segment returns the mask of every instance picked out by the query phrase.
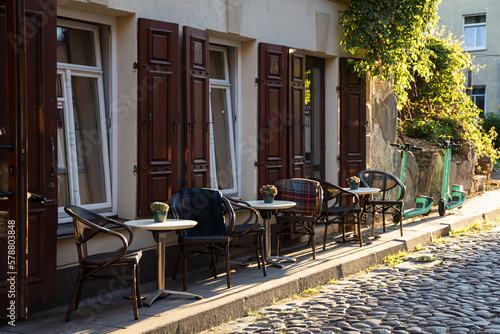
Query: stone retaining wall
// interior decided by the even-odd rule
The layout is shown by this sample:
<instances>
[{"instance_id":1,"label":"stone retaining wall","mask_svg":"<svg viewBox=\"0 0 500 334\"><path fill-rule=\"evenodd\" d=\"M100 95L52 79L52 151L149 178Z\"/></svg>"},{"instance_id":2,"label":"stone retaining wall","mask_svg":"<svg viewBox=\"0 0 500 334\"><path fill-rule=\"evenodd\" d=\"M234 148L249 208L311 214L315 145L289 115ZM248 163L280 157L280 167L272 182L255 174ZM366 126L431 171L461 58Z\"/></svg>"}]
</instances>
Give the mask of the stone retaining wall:
<instances>
[{"instance_id":1,"label":"stone retaining wall","mask_svg":"<svg viewBox=\"0 0 500 334\"><path fill-rule=\"evenodd\" d=\"M370 80L367 86L367 110L369 110L367 117L369 124L367 135L367 165L369 169L374 169L388 172L398 177L400 173L401 152L389 144L409 142L416 146L422 147L424 151L408 152L404 183L407 188L405 199L405 206L412 207L417 196L422 195L433 196L435 206L440 198L444 150L423 140L407 138L397 138L397 114L395 96L388 83L377 80ZM471 144L467 144L453 151L450 172L450 185L458 184L463 186L468 195L484 191L484 178L475 178L475 167L477 160L477 156Z\"/></svg>"}]
</instances>

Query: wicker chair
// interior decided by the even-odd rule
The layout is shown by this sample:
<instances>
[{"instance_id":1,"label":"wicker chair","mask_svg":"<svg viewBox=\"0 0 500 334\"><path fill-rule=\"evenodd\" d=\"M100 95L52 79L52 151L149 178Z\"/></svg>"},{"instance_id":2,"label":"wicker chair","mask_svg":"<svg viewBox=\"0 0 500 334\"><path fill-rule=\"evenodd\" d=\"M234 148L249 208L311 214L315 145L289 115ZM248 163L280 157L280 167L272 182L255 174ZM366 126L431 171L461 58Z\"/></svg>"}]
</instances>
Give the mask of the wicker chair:
<instances>
[{"instance_id":1,"label":"wicker chair","mask_svg":"<svg viewBox=\"0 0 500 334\"><path fill-rule=\"evenodd\" d=\"M321 213L321 220L325 225L324 234L323 249L326 250L327 231L330 224L338 224L342 234L344 244L346 241L345 225L355 225L357 228L360 247L362 247L361 228L361 218L360 220L361 209L359 203L359 198L357 194L324 180L316 178L309 178L312 180L319 182L323 190L323 203ZM349 205L345 205L348 200Z\"/></svg>"},{"instance_id":2,"label":"wicker chair","mask_svg":"<svg viewBox=\"0 0 500 334\"><path fill-rule=\"evenodd\" d=\"M131 229L126 225L80 207L71 205L67 205L64 209L73 219L74 228L79 261L79 273L65 321L69 321L71 316L72 310L78 308L80 298L84 282L92 280L103 279L114 279L131 281L133 311L135 319L138 319L138 307L141 307L140 294L139 263L142 256L142 251L137 251L129 252L128 249L133 239L133 234ZM97 235L107 235L117 239L122 243L121 247L115 251L102 253L89 254L87 243ZM126 279L122 273L114 273L102 274L106 269L124 267L129 269L130 274L130 278ZM126 229L128 233L128 240L125 236L106 227L105 226L109 224Z\"/></svg>"},{"instance_id":3,"label":"wicker chair","mask_svg":"<svg viewBox=\"0 0 500 334\"><path fill-rule=\"evenodd\" d=\"M318 181L298 178L278 180L275 184L278 191L276 198L280 200L294 201L297 205L288 209L279 210L276 215L277 229L277 242L276 251L279 256L280 250L283 235L300 234L309 235L309 244L311 245L314 259L316 255L315 244L315 226L319 221L321 217L321 210L323 199L323 191Z\"/></svg>"},{"instance_id":4,"label":"wicker chair","mask_svg":"<svg viewBox=\"0 0 500 334\"><path fill-rule=\"evenodd\" d=\"M234 225L234 211L227 198L222 195L218 190L203 188L193 188L189 189L182 189L171 197L169 202L174 218L190 219L199 222L196 226L178 235L179 251L173 275L173 279L175 279L181 257L183 260L183 289L187 290L187 259L193 255L208 254L211 256L210 268L212 269L212 276L217 279L217 265L219 256L224 256L226 264L227 287L230 288L230 265L229 246ZM226 213L229 217L227 226L225 223L225 217Z\"/></svg>"},{"instance_id":5,"label":"wicker chair","mask_svg":"<svg viewBox=\"0 0 500 334\"><path fill-rule=\"evenodd\" d=\"M372 234L374 233L375 217L375 213L382 213L383 228L383 232L386 232L385 215L389 214L393 215L393 220L394 224L400 223L400 233L403 237L402 214L402 208L406 187L398 178L391 174L386 172L374 170L359 171L358 176L363 184L367 187L379 188L380 192L372 195L366 202L366 213L373 213L372 226Z\"/></svg>"}]
</instances>

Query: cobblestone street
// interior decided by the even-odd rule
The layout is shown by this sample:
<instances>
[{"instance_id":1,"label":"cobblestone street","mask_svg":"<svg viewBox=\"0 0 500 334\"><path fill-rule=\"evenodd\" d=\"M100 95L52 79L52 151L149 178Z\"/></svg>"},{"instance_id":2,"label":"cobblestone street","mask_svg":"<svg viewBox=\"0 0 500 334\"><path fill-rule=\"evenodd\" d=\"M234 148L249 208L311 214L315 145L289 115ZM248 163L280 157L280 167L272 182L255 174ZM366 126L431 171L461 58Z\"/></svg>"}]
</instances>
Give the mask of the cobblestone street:
<instances>
[{"instance_id":1,"label":"cobblestone street","mask_svg":"<svg viewBox=\"0 0 500 334\"><path fill-rule=\"evenodd\" d=\"M249 316L238 319L204 332L205 334L242 333L367 333L381 334L430 333L482 333L491 334L500 333L500 236L499 221L491 222L493 229L454 238L447 237L408 255L409 260L395 266L380 266L368 272L318 288L317 293L303 294L302 297L292 298L254 312L249 312Z\"/></svg>"}]
</instances>

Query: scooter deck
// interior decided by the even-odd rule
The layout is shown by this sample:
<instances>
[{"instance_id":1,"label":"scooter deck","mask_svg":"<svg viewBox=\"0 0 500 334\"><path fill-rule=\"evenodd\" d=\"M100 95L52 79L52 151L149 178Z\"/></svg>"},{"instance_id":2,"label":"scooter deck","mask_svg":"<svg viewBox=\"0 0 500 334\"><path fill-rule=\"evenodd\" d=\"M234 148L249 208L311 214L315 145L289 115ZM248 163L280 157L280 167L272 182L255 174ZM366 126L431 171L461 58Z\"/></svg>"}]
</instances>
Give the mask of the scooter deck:
<instances>
[{"instance_id":1,"label":"scooter deck","mask_svg":"<svg viewBox=\"0 0 500 334\"><path fill-rule=\"evenodd\" d=\"M453 201L446 204L446 210L450 210L455 208L458 207L462 206L466 199L466 196L463 196L461 200L457 202L453 202Z\"/></svg>"},{"instance_id":2,"label":"scooter deck","mask_svg":"<svg viewBox=\"0 0 500 334\"><path fill-rule=\"evenodd\" d=\"M430 211L433 205L433 201L432 197L424 196L420 196L416 198L415 206L413 209L405 210L403 213L403 218L410 218L421 215L424 215Z\"/></svg>"}]
</instances>

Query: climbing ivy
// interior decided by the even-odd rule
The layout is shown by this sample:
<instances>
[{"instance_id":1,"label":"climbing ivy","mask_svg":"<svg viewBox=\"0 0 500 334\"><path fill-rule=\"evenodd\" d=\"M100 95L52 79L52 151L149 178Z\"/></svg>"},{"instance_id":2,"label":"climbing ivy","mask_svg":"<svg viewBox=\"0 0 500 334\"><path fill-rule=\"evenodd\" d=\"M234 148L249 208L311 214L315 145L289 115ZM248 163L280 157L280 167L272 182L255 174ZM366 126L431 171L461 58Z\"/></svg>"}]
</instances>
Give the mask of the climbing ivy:
<instances>
[{"instance_id":1,"label":"climbing ivy","mask_svg":"<svg viewBox=\"0 0 500 334\"><path fill-rule=\"evenodd\" d=\"M355 70L360 74L384 80L392 80L399 113L398 131L407 136L424 138L433 141L445 138L468 140L474 144L479 155L490 155L494 161L499 155L492 145L497 135L493 128L486 132L482 129L482 120L479 116L479 111L467 95L464 71L475 71L479 70L471 64L470 55L462 51L461 42L453 35L444 36L444 31L437 29L437 10L440 0L352 0L349 7L340 18L340 23L344 28L345 36L342 42L348 52L360 59L353 63Z\"/></svg>"}]
</instances>

